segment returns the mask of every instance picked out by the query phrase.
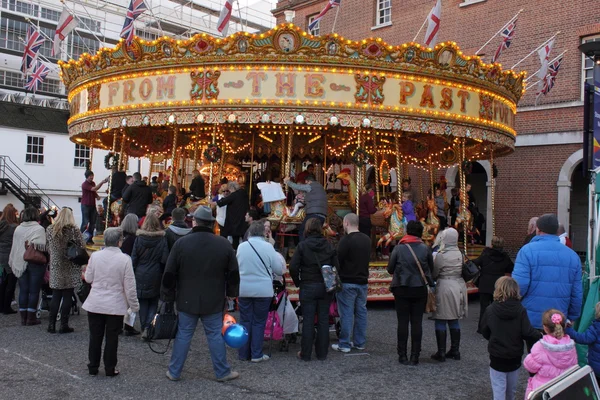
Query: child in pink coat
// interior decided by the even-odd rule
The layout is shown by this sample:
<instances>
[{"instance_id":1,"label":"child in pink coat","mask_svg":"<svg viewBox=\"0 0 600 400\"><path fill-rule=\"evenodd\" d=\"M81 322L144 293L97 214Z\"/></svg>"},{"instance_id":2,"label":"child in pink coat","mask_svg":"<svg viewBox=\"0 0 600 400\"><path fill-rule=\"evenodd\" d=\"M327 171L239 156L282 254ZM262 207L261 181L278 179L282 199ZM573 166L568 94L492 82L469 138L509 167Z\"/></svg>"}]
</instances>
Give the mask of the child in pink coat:
<instances>
[{"instance_id":1,"label":"child in pink coat","mask_svg":"<svg viewBox=\"0 0 600 400\"><path fill-rule=\"evenodd\" d=\"M530 353L525 359L523 365L530 372L536 374L529 379L525 399L527 399L530 392L560 375L573 366L577 364L577 355L574 341L565 333L566 320L564 314L558 310L554 309L550 309L543 314L542 321L545 334L542 339L533 346Z\"/></svg>"}]
</instances>

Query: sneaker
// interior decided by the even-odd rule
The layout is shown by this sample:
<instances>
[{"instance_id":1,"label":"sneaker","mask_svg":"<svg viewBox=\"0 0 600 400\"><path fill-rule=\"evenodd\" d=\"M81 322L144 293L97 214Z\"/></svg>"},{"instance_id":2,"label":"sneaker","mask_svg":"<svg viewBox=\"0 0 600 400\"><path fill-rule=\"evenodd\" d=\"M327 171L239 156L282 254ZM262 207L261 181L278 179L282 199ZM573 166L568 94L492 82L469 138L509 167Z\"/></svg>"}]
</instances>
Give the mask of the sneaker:
<instances>
[{"instance_id":1,"label":"sneaker","mask_svg":"<svg viewBox=\"0 0 600 400\"><path fill-rule=\"evenodd\" d=\"M178 381L182 378L177 378L173 377L169 371L167 371L166 374L166 376L169 380L174 381Z\"/></svg>"},{"instance_id":2,"label":"sneaker","mask_svg":"<svg viewBox=\"0 0 600 400\"><path fill-rule=\"evenodd\" d=\"M264 361L267 361L271 358L267 355L263 355L262 357L258 358L253 358L252 357L251 362L256 363Z\"/></svg>"},{"instance_id":3,"label":"sneaker","mask_svg":"<svg viewBox=\"0 0 600 400\"><path fill-rule=\"evenodd\" d=\"M340 344L332 344L332 346L331 346L333 350L345 353L348 353L352 350L349 348L343 348L338 345Z\"/></svg>"},{"instance_id":4,"label":"sneaker","mask_svg":"<svg viewBox=\"0 0 600 400\"><path fill-rule=\"evenodd\" d=\"M365 350L365 346L356 346L352 344L352 348L358 350L363 351L361 350Z\"/></svg>"},{"instance_id":5,"label":"sneaker","mask_svg":"<svg viewBox=\"0 0 600 400\"><path fill-rule=\"evenodd\" d=\"M239 373L235 371L231 371L230 374L224 377L220 378L217 379L218 382L225 382L233 380L238 378L239 377Z\"/></svg>"}]
</instances>

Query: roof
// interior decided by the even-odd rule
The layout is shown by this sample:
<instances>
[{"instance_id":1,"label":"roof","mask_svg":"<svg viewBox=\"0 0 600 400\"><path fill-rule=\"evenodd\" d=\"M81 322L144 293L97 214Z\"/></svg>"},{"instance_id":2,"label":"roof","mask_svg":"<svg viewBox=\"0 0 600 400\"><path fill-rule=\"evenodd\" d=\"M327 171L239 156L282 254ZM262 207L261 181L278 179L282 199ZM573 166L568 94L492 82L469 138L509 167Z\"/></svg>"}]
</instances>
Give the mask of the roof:
<instances>
[{"instance_id":1,"label":"roof","mask_svg":"<svg viewBox=\"0 0 600 400\"><path fill-rule=\"evenodd\" d=\"M69 117L69 111L56 109L45 107L0 101L0 126L4 126L24 129L67 134L67 121Z\"/></svg>"}]
</instances>

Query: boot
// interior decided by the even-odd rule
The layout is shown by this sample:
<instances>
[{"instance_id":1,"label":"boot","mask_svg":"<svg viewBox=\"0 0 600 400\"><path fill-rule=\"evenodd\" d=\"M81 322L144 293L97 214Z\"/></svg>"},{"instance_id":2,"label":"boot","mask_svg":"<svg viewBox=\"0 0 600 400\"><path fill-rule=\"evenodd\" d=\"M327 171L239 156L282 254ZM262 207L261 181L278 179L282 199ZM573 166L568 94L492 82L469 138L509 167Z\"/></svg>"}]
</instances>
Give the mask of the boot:
<instances>
[{"instance_id":1,"label":"boot","mask_svg":"<svg viewBox=\"0 0 600 400\"><path fill-rule=\"evenodd\" d=\"M27 321L28 314L27 311L20 311L21 321L21 325L24 326L26 325Z\"/></svg>"},{"instance_id":2,"label":"boot","mask_svg":"<svg viewBox=\"0 0 600 400\"><path fill-rule=\"evenodd\" d=\"M450 337L451 345L450 350L445 354L446 358L457 360L461 360L459 349L460 345L461 329L450 329Z\"/></svg>"},{"instance_id":3,"label":"boot","mask_svg":"<svg viewBox=\"0 0 600 400\"><path fill-rule=\"evenodd\" d=\"M411 351L410 360L406 363L403 365L416 366L417 366L419 362L419 357L420 353L416 353Z\"/></svg>"},{"instance_id":4,"label":"boot","mask_svg":"<svg viewBox=\"0 0 600 400\"><path fill-rule=\"evenodd\" d=\"M47 330L47 332L52 333L56 333L56 315L49 314L49 324Z\"/></svg>"},{"instance_id":5,"label":"boot","mask_svg":"<svg viewBox=\"0 0 600 400\"><path fill-rule=\"evenodd\" d=\"M436 330L435 332L438 351L430 356L432 359L441 362L445 362L446 358L446 344L447 332L445 331Z\"/></svg>"},{"instance_id":6,"label":"boot","mask_svg":"<svg viewBox=\"0 0 600 400\"><path fill-rule=\"evenodd\" d=\"M408 363L407 352L407 343L405 342L401 344L399 342L397 350L399 357L399 363L406 365L407 361Z\"/></svg>"},{"instance_id":7,"label":"boot","mask_svg":"<svg viewBox=\"0 0 600 400\"><path fill-rule=\"evenodd\" d=\"M37 318L36 313L37 312L33 312L27 311L27 314L26 325L30 326L37 325L41 324L41 323L40 319Z\"/></svg>"},{"instance_id":8,"label":"boot","mask_svg":"<svg viewBox=\"0 0 600 400\"><path fill-rule=\"evenodd\" d=\"M65 313L67 314L61 314L61 321L60 319L61 325L59 331L59 333L70 333L74 332L74 328L69 327L68 323L69 321L69 313Z\"/></svg>"},{"instance_id":9,"label":"boot","mask_svg":"<svg viewBox=\"0 0 600 400\"><path fill-rule=\"evenodd\" d=\"M422 341L413 339L411 342L411 353L410 358L404 365L412 366L416 366L419 362L419 358L421 350L421 342Z\"/></svg>"}]
</instances>

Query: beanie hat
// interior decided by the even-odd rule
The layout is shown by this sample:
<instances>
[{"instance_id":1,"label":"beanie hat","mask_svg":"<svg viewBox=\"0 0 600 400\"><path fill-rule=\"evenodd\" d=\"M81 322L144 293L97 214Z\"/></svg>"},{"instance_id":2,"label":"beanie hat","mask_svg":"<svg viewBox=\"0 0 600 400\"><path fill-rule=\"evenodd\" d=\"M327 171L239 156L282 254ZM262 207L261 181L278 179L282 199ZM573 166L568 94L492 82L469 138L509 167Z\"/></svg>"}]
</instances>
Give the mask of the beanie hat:
<instances>
[{"instance_id":1,"label":"beanie hat","mask_svg":"<svg viewBox=\"0 0 600 400\"><path fill-rule=\"evenodd\" d=\"M539 218L536 223L538 229L542 232L548 234L556 235L558 230L559 224L557 217L553 214L545 214Z\"/></svg>"}]
</instances>

